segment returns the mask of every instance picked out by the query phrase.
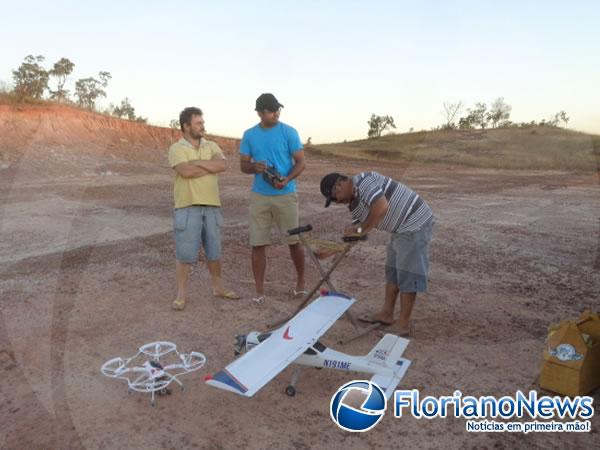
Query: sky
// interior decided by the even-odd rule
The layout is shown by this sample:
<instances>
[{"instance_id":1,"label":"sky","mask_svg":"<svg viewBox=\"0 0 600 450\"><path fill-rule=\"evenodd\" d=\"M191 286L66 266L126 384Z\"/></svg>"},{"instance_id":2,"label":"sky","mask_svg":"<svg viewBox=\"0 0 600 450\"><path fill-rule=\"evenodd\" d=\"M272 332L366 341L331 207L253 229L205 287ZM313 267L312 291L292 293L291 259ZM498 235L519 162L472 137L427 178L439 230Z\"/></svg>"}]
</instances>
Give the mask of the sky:
<instances>
[{"instance_id":1,"label":"sky","mask_svg":"<svg viewBox=\"0 0 600 450\"><path fill-rule=\"evenodd\" d=\"M310 137L313 144L366 138L371 114L393 116L398 133L432 128L445 122L443 103L463 101L465 109L480 101L489 104L500 96L512 107L511 120L516 122L547 119L563 109L570 118L569 128L600 134L600 2L594 1L352 1L210 1L168 2L155 0L86 2L56 1L0 2L0 86L12 84L12 73L28 54L45 56L46 69L63 56L76 63L66 87L74 91L74 80L107 71L113 75L100 109L128 97L139 115L148 118L150 123L167 126L185 106L201 107L209 133L237 137L258 121L254 108L256 96L271 91L284 106L280 119L296 128L304 142Z\"/></svg>"}]
</instances>

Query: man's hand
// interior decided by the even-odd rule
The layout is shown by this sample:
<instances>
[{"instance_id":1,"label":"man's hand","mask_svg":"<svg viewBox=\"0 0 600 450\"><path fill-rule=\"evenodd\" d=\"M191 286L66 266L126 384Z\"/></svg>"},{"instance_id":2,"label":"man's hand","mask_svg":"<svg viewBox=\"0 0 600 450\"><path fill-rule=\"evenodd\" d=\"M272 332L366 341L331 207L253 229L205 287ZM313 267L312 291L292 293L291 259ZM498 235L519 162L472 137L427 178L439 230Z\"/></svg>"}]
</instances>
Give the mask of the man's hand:
<instances>
[{"instance_id":1,"label":"man's hand","mask_svg":"<svg viewBox=\"0 0 600 450\"><path fill-rule=\"evenodd\" d=\"M284 177L282 181L280 182L276 182L274 185L275 188L280 190L284 188L289 182L287 177Z\"/></svg>"},{"instance_id":2,"label":"man's hand","mask_svg":"<svg viewBox=\"0 0 600 450\"><path fill-rule=\"evenodd\" d=\"M268 162L264 161L253 162L253 168L255 173L264 173L267 168L267 163Z\"/></svg>"},{"instance_id":3,"label":"man's hand","mask_svg":"<svg viewBox=\"0 0 600 450\"><path fill-rule=\"evenodd\" d=\"M343 237L353 237L357 238L365 235L366 234L363 230L361 224L356 224L349 227L345 229Z\"/></svg>"},{"instance_id":4,"label":"man's hand","mask_svg":"<svg viewBox=\"0 0 600 450\"><path fill-rule=\"evenodd\" d=\"M240 168L242 173L249 174L263 173L267 167L267 161L259 161L253 162L250 156L246 155L240 155Z\"/></svg>"}]
</instances>

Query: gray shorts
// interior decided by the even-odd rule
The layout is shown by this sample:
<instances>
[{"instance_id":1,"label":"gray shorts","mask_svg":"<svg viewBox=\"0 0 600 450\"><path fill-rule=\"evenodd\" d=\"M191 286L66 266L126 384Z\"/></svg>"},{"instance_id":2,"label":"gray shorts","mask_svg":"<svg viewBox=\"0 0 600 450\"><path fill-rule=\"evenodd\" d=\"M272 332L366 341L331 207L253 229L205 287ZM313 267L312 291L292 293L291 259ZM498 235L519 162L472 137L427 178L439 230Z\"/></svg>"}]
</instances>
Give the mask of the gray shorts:
<instances>
[{"instance_id":1,"label":"gray shorts","mask_svg":"<svg viewBox=\"0 0 600 450\"><path fill-rule=\"evenodd\" d=\"M206 206L190 206L175 209L173 215L176 246L176 257L177 261L185 263L194 263L198 261L199 250L201 245L204 249L205 256L208 261L218 261L221 257L221 233L220 229L223 223L223 219L220 207Z\"/></svg>"},{"instance_id":2,"label":"gray shorts","mask_svg":"<svg viewBox=\"0 0 600 450\"><path fill-rule=\"evenodd\" d=\"M435 222L433 218L418 230L413 232L393 233L390 241L387 247L387 253L385 270L387 282L396 284L400 291L405 293L420 292L425 292L427 289L427 283L429 264L429 244L431 240L433 227Z\"/></svg>"}]
</instances>

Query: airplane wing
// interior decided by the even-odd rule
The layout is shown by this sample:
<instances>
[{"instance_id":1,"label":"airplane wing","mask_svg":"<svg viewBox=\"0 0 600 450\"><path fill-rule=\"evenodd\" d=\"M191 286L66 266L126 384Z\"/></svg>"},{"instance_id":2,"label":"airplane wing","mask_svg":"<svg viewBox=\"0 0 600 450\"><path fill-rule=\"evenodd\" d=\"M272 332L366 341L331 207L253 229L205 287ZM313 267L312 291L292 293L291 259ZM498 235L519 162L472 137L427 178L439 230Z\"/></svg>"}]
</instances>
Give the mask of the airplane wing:
<instances>
[{"instance_id":1,"label":"airplane wing","mask_svg":"<svg viewBox=\"0 0 600 450\"><path fill-rule=\"evenodd\" d=\"M211 377L207 377L206 383L212 386L233 392L248 397L252 396L267 383L301 355L306 349L317 341L355 301L343 294L331 292L316 299L281 327L273 332L270 337L234 361Z\"/></svg>"}]
</instances>

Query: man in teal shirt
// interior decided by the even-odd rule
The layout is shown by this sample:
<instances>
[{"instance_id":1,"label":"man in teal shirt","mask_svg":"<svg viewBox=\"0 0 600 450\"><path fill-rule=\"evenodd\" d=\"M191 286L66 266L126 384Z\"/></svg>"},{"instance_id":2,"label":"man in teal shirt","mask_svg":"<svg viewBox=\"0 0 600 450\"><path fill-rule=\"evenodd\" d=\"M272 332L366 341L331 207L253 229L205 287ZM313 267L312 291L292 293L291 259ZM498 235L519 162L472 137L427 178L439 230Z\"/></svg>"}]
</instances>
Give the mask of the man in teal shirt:
<instances>
[{"instance_id":1,"label":"man in teal shirt","mask_svg":"<svg viewBox=\"0 0 600 450\"><path fill-rule=\"evenodd\" d=\"M291 257L297 273L296 285L292 292L295 296L305 294L304 265L304 251L296 236L288 237L286 231L299 225L298 199L296 191L296 179L305 168L305 157L302 144L298 134L294 128L279 121L281 106L273 94L267 93L259 96L256 101L256 110L261 122L245 131L240 146L240 159L242 173L255 174L250 200L250 244L252 248L252 265L255 281L256 296L254 300L261 304L265 299L264 282L266 263L266 246L271 244L271 229L274 221L284 239L289 246ZM281 180L270 183L264 172L270 168L274 169L282 176Z\"/></svg>"}]
</instances>

